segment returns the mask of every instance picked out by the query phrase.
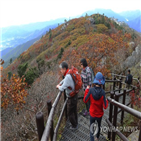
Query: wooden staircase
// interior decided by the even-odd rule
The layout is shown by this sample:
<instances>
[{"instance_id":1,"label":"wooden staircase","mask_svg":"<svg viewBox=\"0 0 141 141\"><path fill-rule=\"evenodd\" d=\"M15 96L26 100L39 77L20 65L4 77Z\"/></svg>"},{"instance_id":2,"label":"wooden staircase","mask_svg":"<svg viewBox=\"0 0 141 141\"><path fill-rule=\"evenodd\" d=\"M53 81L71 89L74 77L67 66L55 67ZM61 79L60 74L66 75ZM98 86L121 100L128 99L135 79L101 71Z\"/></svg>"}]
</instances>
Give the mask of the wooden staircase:
<instances>
[{"instance_id":1,"label":"wooden staircase","mask_svg":"<svg viewBox=\"0 0 141 141\"><path fill-rule=\"evenodd\" d=\"M62 136L60 140L61 141L89 141L90 139L90 116L85 116L85 117L82 115L83 111L82 112L78 114L78 129L77 129L74 131L69 130L70 124L69 120L68 122L67 120L66 125L62 134ZM100 136L99 141L108 141L106 140L107 136L107 133L104 129L108 128L108 125L106 121L104 120L107 119L109 116L109 105L108 107L105 111L104 109L104 114L102 120L101 127L103 127L104 132L101 131L101 132ZM117 121L117 125L120 125L121 113L121 111L118 115ZM125 105L126 104L130 102L130 96L126 96L126 101ZM120 103L122 103L122 97L120 97L119 100ZM127 115L126 111L125 113L125 117ZM120 108L117 109L120 110Z\"/></svg>"}]
</instances>

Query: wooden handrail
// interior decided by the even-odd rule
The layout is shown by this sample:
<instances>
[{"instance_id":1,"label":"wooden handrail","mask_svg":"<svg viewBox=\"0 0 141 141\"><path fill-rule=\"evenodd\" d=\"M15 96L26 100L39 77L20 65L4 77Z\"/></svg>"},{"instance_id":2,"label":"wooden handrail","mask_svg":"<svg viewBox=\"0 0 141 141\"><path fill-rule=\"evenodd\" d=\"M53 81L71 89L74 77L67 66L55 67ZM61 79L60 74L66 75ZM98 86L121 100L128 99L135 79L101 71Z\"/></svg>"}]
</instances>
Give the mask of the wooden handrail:
<instances>
[{"instance_id":1,"label":"wooden handrail","mask_svg":"<svg viewBox=\"0 0 141 141\"><path fill-rule=\"evenodd\" d=\"M118 101L119 97L117 96L122 96L117 94L116 96L112 91L111 95L111 99L110 97L107 98L110 103L110 110L112 106L113 107L114 104L114 118L112 112L112 110L109 115L109 121L107 118L106 121L110 127L113 127L116 128L117 120L117 114L121 111L122 111L121 119L121 123L123 122L124 112L125 111L138 118L141 119L141 112L138 111L129 107L126 105L125 104L125 98L126 94L130 91L126 91L126 88L124 91L124 97L123 104L119 103ZM128 140L119 130L117 133L117 130L113 130L113 128L112 129L112 141L115 141L115 135L117 134L123 141L127 141ZM109 131L108 131L108 137L110 140L111 136L111 132ZM140 128L140 132L138 140L140 141L141 139L141 130ZM112 117L114 120L112 125L111 121L112 122ZM119 112L118 109L119 108L121 109ZM115 97L112 96L115 95ZM113 99L114 98L116 99Z\"/></svg>"},{"instance_id":2,"label":"wooden handrail","mask_svg":"<svg viewBox=\"0 0 141 141\"><path fill-rule=\"evenodd\" d=\"M126 111L135 116L141 119L141 112L136 112L131 108L127 107L127 106L117 102L118 100L116 101L112 98L117 97L117 99L121 96L125 94L125 95L130 92L134 89L135 89L135 86L132 86L132 89L131 89L127 91L121 92L122 88L122 83L123 85L122 79L118 80L116 78L113 80L105 80L106 83L113 83L113 97L109 98L108 96L108 100L110 103L110 105L114 105L118 107L119 108L121 108L121 110L123 113L124 115L124 111ZM49 136L52 136L50 135L51 133L51 129L53 132L53 120L55 109L57 105L62 94L62 92L59 92L56 97L49 114L45 129L42 136L41 141L47 141L49 140ZM65 96L65 92L64 94L64 101L65 101L58 121L56 127L54 131L54 134L52 134L53 140L54 141L56 140L58 131L64 111L67 115L66 111L68 98L66 97ZM119 84L118 90L114 88L116 87L116 85L116 81L118 85ZM127 77L125 76L119 75L113 74L113 75L123 77ZM118 135L124 138L121 134L122 133L117 132L117 134L120 134ZM79 99L83 99L83 96L79 97L77 98ZM106 94L111 92L109 91L104 93L106 93ZM119 93L118 94L114 92L119 91ZM116 115L119 111L117 109ZM134 78L134 80L139 80L135 78ZM116 126L116 121L115 124L112 124ZM110 120L109 122L111 122ZM122 116L123 118L123 115ZM111 117L112 119L112 116ZM66 118L67 120L67 117Z\"/></svg>"},{"instance_id":3,"label":"wooden handrail","mask_svg":"<svg viewBox=\"0 0 141 141\"><path fill-rule=\"evenodd\" d=\"M60 115L55 129L54 132L53 141L56 141L57 135L58 130L63 116L63 114L65 110L65 108L67 104L68 98L66 99L64 104Z\"/></svg>"},{"instance_id":4,"label":"wooden handrail","mask_svg":"<svg viewBox=\"0 0 141 141\"><path fill-rule=\"evenodd\" d=\"M112 75L124 78L125 78L127 77L123 75L119 75L117 74L111 73ZM139 79L135 78L132 79L135 80L140 84Z\"/></svg>"},{"instance_id":5,"label":"wooden handrail","mask_svg":"<svg viewBox=\"0 0 141 141\"><path fill-rule=\"evenodd\" d=\"M113 131L116 132L119 137L124 141L129 141L119 130L114 128L113 124L107 119L106 120L106 121Z\"/></svg>"},{"instance_id":6,"label":"wooden handrail","mask_svg":"<svg viewBox=\"0 0 141 141\"><path fill-rule=\"evenodd\" d=\"M51 124L53 122L53 118L55 110L56 107L62 94L62 92L59 92L52 106L52 108L49 115L46 125L43 135L41 139L41 141L48 141L49 140L49 136L50 132Z\"/></svg>"},{"instance_id":7,"label":"wooden handrail","mask_svg":"<svg viewBox=\"0 0 141 141\"><path fill-rule=\"evenodd\" d=\"M108 101L119 108L120 108L125 111L138 118L141 119L141 112L138 111L129 107L118 102L113 99L112 100L109 96L108 99L107 97Z\"/></svg>"},{"instance_id":8,"label":"wooden handrail","mask_svg":"<svg viewBox=\"0 0 141 141\"><path fill-rule=\"evenodd\" d=\"M105 82L121 82L121 80L105 80Z\"/></svg>"},{"instance_id":9,"label":"wooden handrail","mask_svg":"<svg viewBox=\"0 0 141 141\"><path fill-rule=\"evenodd\" d=\"M118 110L117 114L118 114L124 110L121 109L119 110ZM128 106L133 102L131 100L130 102L125 105ZM137 100L138 100L138 98L134 99ZM111 116L114 117L114 115Z\"/></svg>"}]
</instances>

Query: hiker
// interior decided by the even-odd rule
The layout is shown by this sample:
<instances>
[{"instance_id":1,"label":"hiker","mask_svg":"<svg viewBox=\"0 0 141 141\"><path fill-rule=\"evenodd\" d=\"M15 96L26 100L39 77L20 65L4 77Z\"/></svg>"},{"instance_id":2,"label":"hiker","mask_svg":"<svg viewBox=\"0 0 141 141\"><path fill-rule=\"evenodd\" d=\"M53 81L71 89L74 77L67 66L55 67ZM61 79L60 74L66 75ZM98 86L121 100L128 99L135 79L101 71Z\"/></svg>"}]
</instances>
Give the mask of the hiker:
<instances>
[{"instance_id":1,"label":"hiker","mask_svg":"<svg viewBox=\"0 0 141 141\"><path fill-rule=\"evenodd\" d=\"M84 58L80 60L81 67L82 69L81 74L81 78L83 83L82 87L83 85L83 87L84 93L85 91L87 87L87 86L91 87L92 81L92 73L89 67L88 66L87 62L85 58ZM89 100L86 104L86 109L83 114L85 116L89 115L90 102Z\"/></svg>"},{"instance_id":2,"label":"hiker","mask_svg":"<svg viewBox=\"0 0 141 141\"><path fill-rule=\"evenodd\" d=\"M97 121L98 125L98 131L96 135L96 140L98 140L100 135L100 129L102 117L104 113L103 111L103 107L105 110L108 106L108 102L105 97L105 92L102 87L103 84L104 86L105 80L105 79L101 72L98 72L95 77L93 82L94 86L94 87L87 86L87 90L86 88L84 98L83 100L85 104L86 103L90 100L90 110L89 108L90 114L90 126ZM90 141L94 141L94 137L92 132L90 130Z\"/></svg>"},{"instance_id":3,"label":"hiker","mask_svg":"<svg viewBox=\"0 0 141 141\"><path fill-rule=\"evenodd\" d=\"M78 75L79 75L79 80L77 81L81 83L80 86L81 84L80 88L82 85L81 77L77 70L73 66L73 69L68 69L68 64L66 62L62 62L60 65L60 69L62 74L63 74L64 78L56 87L57 88L61 91L64 91L65 90L66 95L68 98L67 106L68 108L68 117L71 124L71 125L70 129L73 130L77 129L78 125L77 109L77 105L78 95L77 96L78 91L76 91L76 83L74 83L74 79L76 78L73 78L73 74L70 73L72 72L76 72L75 76Z\"/></svg>"},{"instance_id":4,"label":"hiker","mask_svg":"<svg viewBox=\"0 0 141 141\"><path fill-rule=\"evenodd\" d=\"M132 79L133 79L132 75L130 74L130 70L128 70L128 75L126 77L125 84L126 82L126 87L129 89L132 83Z\"/></svg>"}]
</instances>

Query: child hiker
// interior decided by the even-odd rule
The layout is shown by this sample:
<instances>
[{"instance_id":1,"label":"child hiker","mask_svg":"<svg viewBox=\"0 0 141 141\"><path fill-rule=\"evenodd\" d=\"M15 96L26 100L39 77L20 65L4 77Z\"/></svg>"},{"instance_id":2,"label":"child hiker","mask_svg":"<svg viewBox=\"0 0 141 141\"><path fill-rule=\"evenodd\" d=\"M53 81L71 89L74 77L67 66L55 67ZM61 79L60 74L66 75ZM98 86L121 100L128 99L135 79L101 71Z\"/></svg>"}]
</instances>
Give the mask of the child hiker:
<instances>
[{"instance_id":1,"label":"child hiker","mask_svg":"<svg viewBox=\"0 0 141 141\"><path fill-rule=\"evenodd\" d=\"M96 135L96 140L98 141L100 134L100 129L102 117L104 113L103 111L103 107L105 110L108 106L108 102L105 97L105 92L102 87L103 84L104 86L105 80L105 79L101 72L98 72L95 77L93 82L94 86L95 87L90 88L88 85L85 91L84 100L83 98L84 103L87 103L90 99L90 110L89 108L90 116L90 126L97 121L98 125L98 131ZM94 137L92 132L90 132L90 141L94 141Z\"/></svg>"}]
</instances>

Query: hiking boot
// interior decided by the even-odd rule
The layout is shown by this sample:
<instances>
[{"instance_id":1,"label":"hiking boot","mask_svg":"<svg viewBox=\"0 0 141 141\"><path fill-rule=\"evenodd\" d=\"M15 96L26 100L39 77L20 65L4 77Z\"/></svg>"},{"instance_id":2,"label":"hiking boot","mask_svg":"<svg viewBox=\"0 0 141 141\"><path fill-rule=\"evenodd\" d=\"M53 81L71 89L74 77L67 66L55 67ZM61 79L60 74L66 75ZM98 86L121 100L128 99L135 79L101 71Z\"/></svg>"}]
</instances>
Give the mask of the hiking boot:
<instances>
[{"instance_id":1,"label":"hiking boot","mask_svg":"<svg viewBox=\"0 0 141 141\"><path fill-rule=\"evenodd\" d=\"M72 125L69 129L73 131L77 129L78 128L78 124L76 127L72 127Z\"/></svg>"}]
</instances>

